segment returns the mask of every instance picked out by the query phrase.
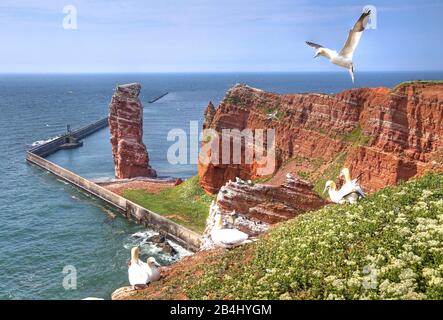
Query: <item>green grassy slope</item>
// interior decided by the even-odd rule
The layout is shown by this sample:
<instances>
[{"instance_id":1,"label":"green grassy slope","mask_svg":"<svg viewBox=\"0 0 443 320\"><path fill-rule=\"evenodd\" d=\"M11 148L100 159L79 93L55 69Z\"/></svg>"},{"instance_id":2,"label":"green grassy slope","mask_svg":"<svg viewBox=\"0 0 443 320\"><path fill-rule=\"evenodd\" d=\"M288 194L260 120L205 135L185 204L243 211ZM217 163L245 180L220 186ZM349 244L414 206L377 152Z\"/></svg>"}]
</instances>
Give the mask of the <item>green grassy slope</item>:
<instances>
[{"instance_id":1,"label":"green grassy slope","mask_svg":"<svg viewBox=\"0 0 443 320\"><path fill-rule=\"evenodd\" d=\"M332 205L315 212L302 215L275 228L255 243L224 252L215 262L206 264L201 276L182 279L180 286L189 298L281 299L443 299L443 174L429 174L424 177L401 185L395 188L387 188L372 195L355 205Z\"/></svg>"},{"instance_id":2,"label":"green grassy slope","mask_svg":"<svg viewBox=\"0 0 443 320\"><path fill-rule=\"evenodd\" d=\"M195 176L174 187L168 188L158 193L149 193L143 190L125 190L122 196L150 210L165 216L172 220L189 228L200 233L204 230L209 210L210 204L214 197L206 194L200 186L198 180L198 176Z\"/></svg>"}]
</instances>

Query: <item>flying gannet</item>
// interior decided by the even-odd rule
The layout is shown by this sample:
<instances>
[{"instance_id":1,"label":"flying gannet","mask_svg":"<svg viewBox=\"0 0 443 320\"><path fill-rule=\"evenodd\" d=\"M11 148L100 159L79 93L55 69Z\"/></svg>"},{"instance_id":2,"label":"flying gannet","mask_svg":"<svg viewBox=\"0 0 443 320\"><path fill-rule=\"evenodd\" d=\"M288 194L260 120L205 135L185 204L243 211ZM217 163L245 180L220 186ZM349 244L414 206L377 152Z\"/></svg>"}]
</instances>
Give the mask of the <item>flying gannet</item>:
<instances>
[{"instance_id":1,"label":"flying gannet","mask_svg":"<svg viewBox=\"0 0 443 320\"><path fill-rule=\"evenodd\" d=\"M360 17L354 26L349 32L347 39L343 47L338 54L337 51L323 47L323 46L312 42L306 41L307 44L313 48L317 49L314 58L316 58L320 55L325 57L330 60L330 62L344 68L348 70L351 76L352 81L354 84L354 72L353 55L355 50L368 23L370 17L371 11L367 9Z\"/></svg>"}]
</instances>

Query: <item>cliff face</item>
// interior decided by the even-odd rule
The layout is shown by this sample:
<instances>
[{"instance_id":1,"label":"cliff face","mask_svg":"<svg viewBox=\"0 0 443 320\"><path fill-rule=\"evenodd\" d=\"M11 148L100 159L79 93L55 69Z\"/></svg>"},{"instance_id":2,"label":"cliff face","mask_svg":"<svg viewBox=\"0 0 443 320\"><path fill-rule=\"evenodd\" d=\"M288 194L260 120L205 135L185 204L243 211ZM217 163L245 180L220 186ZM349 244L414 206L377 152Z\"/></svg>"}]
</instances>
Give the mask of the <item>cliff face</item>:
<instances>
[{"instance_id":1,"label":"cliff face","mask_svg":"<svg viewBox=\"0 0 443 320\"><path fill-rule=\"evenodd\" d=\"M216 214L221 214L225 226L231 228L235 228L244 232L251 236L256 236L268 230L271 225L291 219L305 212L319 209L327 203L312 190L312 185L305 181L291 178L286 180L284 184L277 186L262 184L255 184L251 182L235 179L238 181L228 181L220 190L215 201L211 206L206 229L203 236L202 249L209 249L213 247L210 237L210 233L215 223L215 218Z\"/></svg>"},{"instance_id":2,"label":"cliff face","mask_svg":"<svg viewBox=\"0 0 443 320\"><path fill-rule=\"evenodd\" d=\"M362 172L361 184L369 192L421 174L428 170L443 170L443 84L416 82L403 85L391 90L387 88L367 88L348 90L334 95L318 94L277 94L266 92L243 85L237 85L230 90L210 118L206 117L205 126L220 132L224 128L247 129L275 129L277 165L273 177L269 182L280 184L283 176L281 172L291 172L296 175L308 178L319 186L325 179L335 178L339 168L344 165L349 167L354 176ZM227 181L237 176L243 179L251 179L258 178L256 164L206 164L199 162L200 183L207 192L214 193Z\"/></svg>"},{"instance_id":3,"label":"cliff face","mask_svg":"<svg viewBox=\"0 0 443 320\"><path fill-rule=\"evenodd\" d=\"M109 108L109 122L111 137L112 150L115 166L115 174L117 178L130 178L140 176L145 176L149 177L156 176L156 171L149 166L149 159L146 147L142 141L143 133L143 111L141 103L138 97L140 92L141 86L137 84L118 85L112 98Z\"/></svg>"}]
</instances>

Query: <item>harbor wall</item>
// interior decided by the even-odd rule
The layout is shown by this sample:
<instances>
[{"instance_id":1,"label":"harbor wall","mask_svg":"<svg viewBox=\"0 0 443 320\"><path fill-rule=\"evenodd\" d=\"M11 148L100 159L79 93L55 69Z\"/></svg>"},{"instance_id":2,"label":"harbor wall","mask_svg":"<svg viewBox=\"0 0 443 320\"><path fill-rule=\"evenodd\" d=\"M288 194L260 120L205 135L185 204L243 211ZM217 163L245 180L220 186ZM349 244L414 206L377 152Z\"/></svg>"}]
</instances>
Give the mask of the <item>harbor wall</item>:
<instances>
[{"instance_id":1,"label":"harbor wall","mask_svg":"<svg viewBox=\"0 0 443 320\"><path fill-rule=\"evenodd\" d=\"M168 238L191 251L198 251L200 244L200 235L178 224L132 202L108 190L93 182L74 173L51 162L29 151L26 160L53 174L67 182L104 201L122 212L126 217L154 230L164 232Z\"/></svg>"},{"instance_id":2,"label":"harbor wall","mask_svg":"<svg viewBox=\"0 0 443 320\"><path fill-rule=\"evenodd\" d=\"M64 144L66 136L71 136L79 140L84 138L93 133L108 126L108 119L107 117L98 121L86 126L73 131L69 134L67 133L53 140L43 144L35 147L28 151L43 157L47 157L47 156L60 150L60 145Z\"/></svg>"},{"instance_id":3,"label":"harbor wall","mask_svg":"<svg viewBox=\"0 0 443 320\"><path fill-rule=\"evenodd\" d=\"M26 157L27 161L51 173L65 181L89 194L102 200L118 210L129 219L133 220L137 223L154 230L164 233L166 237L188 250L195 252L200 248L201 235L178 224L158 214L138 205L115 193L108 190L92 181L78 175L44 158L45 157L60 150L60 147L64 142L66 134L51 141L28 150ZM81 139L107 126L108 124L108 117L92 124L71 132L70 135L80 140Z\"/></svg>"}]
</instances>

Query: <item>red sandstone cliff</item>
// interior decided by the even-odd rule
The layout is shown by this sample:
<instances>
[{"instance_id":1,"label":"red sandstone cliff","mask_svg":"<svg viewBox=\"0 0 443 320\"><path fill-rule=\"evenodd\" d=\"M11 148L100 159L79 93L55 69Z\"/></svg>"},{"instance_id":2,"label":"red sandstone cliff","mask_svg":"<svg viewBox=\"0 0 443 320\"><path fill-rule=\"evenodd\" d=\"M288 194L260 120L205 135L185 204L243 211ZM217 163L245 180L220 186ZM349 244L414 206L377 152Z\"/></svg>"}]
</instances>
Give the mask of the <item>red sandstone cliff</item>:
<instances>
[{"instance_id":1,"label":"red sandstone cliff","mask_svg":"<svg viewBox=\"0 0 443 320\"><path fill-rule=\"evenodd\" d=\"M250 181L243 181L239 179L235 181L228 181L220 190L215 201L211 206L202 245L202 249L206 249L214 247L210 238L210 233L215 223L215 216L220 213L225 226L238 229L252 236L256 236L268 230L269 226L281 222L286 221L308 211L317 210L328 203L312 190L312 185L305 181L291 177L282 184L278 186L262 184L256 184Z\"/></svg>"},{"instance_id":2,"label":"red sandstone cliff","mask_svg":"<svg viewBox=\"0 0 443 320\"><path fill-rule=\"evenodd\" d=\"M142 105L138 97L140 92L141 86L138 84L119 85L116 89L109 106L109 122L111 137L112 150L115 166L115 174L117 178L130 178L140 176L147 176L149 177L156 176L156 171L149 166L149 159L146 147L142 141L143 135L143 112Z\"/></svg>"},{"instance_id":3,"label":"red sandstone cliff","mask_svg":"<svg viewBox=\"0 0 443 320\"><path fill-rule=\"evenodd\" d=\"M277 94L266 92L243 85L237 85L230 90L215 111L209 105L204 127L214 129L220 133L223 128L249 129L261 129L274 128L276 132L276 147L277 165L271 183L281 184L286 172L308 178L315 183L321 184L325 180L337 177L339 167L347 165L355 175L363 173L361 184L366 190L371 191L420 175L427 170L443 170L443 83L415 82L402 85L394 89L382 88L366 88L349 90L332 95L312 93L304 94ZM202 187L208 192L214 193L229 180L237 176L243 179L253 179L258 177L256 164L204 164L200 162L198 170Z\"/></svg>"}]
</instances>

